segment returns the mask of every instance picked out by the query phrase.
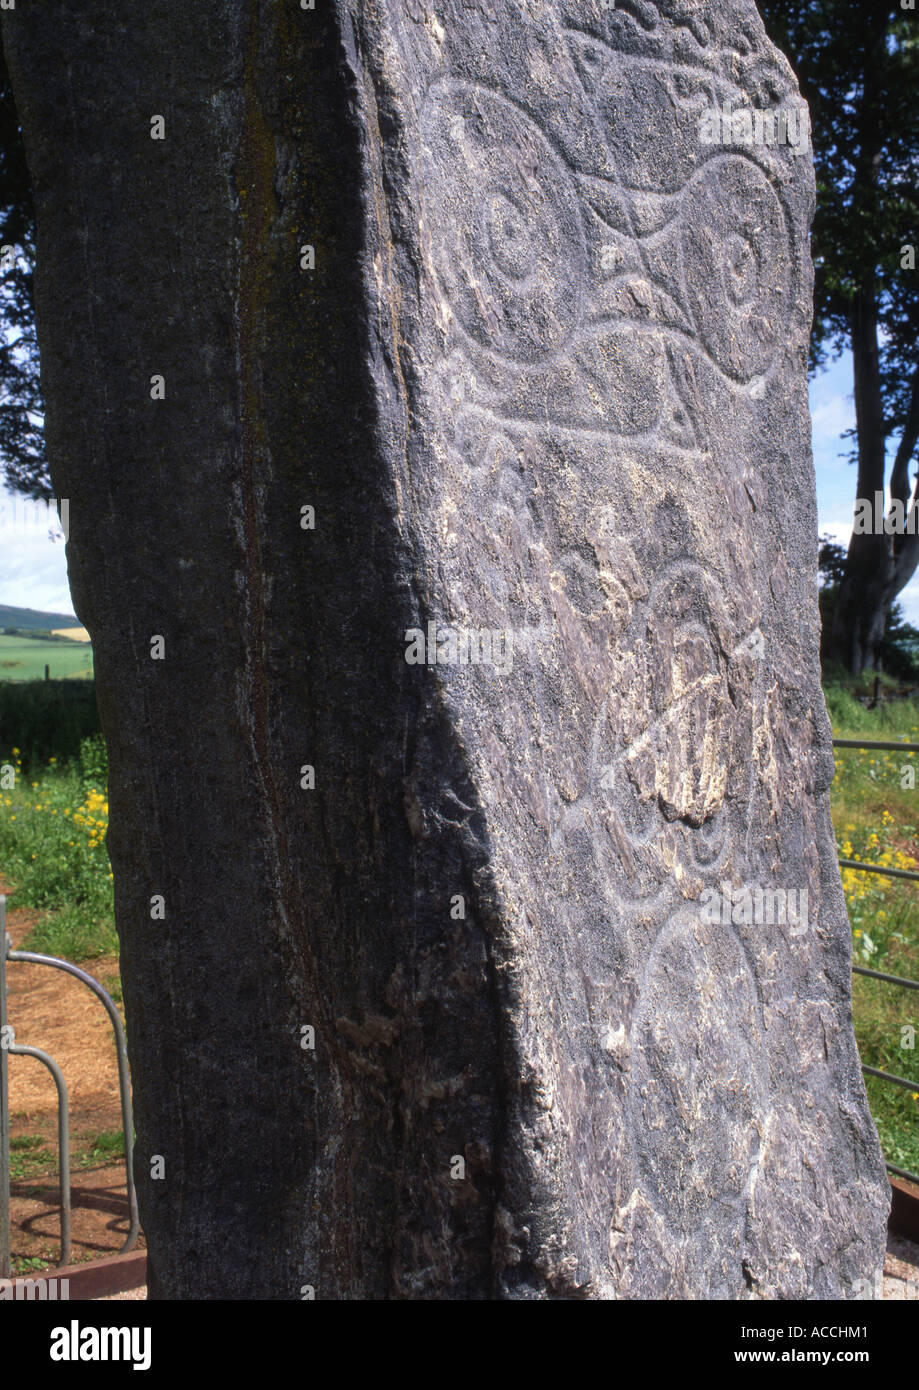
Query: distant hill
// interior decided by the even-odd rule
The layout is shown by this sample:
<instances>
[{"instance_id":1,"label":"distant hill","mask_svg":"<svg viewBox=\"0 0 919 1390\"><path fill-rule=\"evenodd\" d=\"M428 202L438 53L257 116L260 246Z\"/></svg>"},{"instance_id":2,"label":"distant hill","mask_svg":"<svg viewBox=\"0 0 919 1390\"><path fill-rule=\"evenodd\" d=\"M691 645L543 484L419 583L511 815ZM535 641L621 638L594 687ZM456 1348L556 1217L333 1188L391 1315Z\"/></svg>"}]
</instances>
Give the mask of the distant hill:
<instances>
[{"instance_id":1,"label":"distant hill","mask_svg":"<svg viewBox=\"0 0 919 1390\"><path fill-rule=\"evenodd\" d=\"M73 614L44 612L35 610L4 605L0 604L0 628L10 627L22 629L35 629L48 630L79 627L79 621Z\"/></svg>"}]
</instances>

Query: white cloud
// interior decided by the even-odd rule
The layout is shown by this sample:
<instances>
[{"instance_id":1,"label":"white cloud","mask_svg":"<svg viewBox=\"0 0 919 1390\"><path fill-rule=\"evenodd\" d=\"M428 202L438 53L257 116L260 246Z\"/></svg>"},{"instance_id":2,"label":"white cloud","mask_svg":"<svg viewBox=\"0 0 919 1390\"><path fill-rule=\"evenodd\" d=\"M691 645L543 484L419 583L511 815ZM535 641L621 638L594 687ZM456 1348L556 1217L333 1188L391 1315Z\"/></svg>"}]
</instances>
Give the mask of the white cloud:
<instances>
[{"instance_id":1,"label":"white cloud","mask_svg":"<svg viewBox=\"0 0 919 1390\"><path fill-rule=\"evenodd\" d=\"M850 516L849 520L842 521L834 519L829 521L821 520L819 527L819 534L822 539L827 534L835 542L847 548L849 543L853 527L853 520Z\"/></svg>"},{"instance_id":2,"label":"white cloud","mask_svg":"<svg viewBox=\"0 0 919 1390\"><path fill-rule=\"evenodd\" d=\"M841 394L834 394L818 404L811 411L812 437L815 450L823 443L830 443L844 448L846 441L841 441L840 437L844 431L854 426L855 420L854 404L851 397Z\"/></svg>"},{"instance_id":3,"label":"white cloud","mask_svg":"<svg viewBox=\"0 0 919 1390\"><path fill-rule=\"evenodd\" d=\"M17 495L0 488L0 603L46 611L70 613L73 609L67 573L64 540L51 541L48 520L42 510Z\"/></svg>"}]
</instances>

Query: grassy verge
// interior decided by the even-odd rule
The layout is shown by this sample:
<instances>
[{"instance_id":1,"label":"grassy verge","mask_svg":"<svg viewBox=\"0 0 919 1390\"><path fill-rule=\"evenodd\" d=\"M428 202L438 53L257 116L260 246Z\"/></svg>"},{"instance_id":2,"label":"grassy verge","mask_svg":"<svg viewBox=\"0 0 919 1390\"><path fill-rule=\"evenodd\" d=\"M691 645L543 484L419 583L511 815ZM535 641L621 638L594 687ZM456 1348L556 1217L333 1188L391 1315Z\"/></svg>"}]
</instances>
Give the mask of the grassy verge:
<instances>
[{"instance_id":1,"label":"grassy verge","mask_svg":"<svg viewBox=\"0 0 919 1390\"><path fill-rule=\"evenodd\" d=\"M15 890L15 906L37 908L43 914L29 936L26 946L77 962L117 953L118 945L114 927L112 877L104 841L108 818L104 746L100 736L82 740L79 757L63 765L52 757L45 768L29 776L24 773L19 749L10 750L8 768L13 769L0 786L0 871L9 887Z\"/></svg>"},{"instance_id":2,"label":"grassy verge","mask_svg":"<svg viewBox=\"0 0 919 1390\"><path fill-rule=\"evenodd\" d=\"M889 867L919 870L919 754L836 748L836 773L830 797L840 857ZM919 883L889 879L843 868L842 877L852 926L855 963L887 973L919 980ZM855 974L852 981L855 1029L863 1063L919 1082L919 993ZM825 692L836 738L919 743L919 701L891 701L869 710L856 698L859 691L833 683ZM919 1173L919 1093L867 1077L869 1100L888 1162Z\"/></svg>"}]
</instances>

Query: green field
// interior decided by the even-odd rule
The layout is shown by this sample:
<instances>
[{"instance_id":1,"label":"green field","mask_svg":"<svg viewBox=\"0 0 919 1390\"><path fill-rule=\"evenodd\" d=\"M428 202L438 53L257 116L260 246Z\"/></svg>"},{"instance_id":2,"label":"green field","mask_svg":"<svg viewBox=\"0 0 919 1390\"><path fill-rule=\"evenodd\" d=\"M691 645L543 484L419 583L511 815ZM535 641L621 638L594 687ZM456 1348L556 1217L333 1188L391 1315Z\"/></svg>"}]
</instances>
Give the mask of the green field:
<instances>
[{"instance_id":1,"label":"green field","mask_svg":"<svg viewBox=\"0 0 919 1390\"><path fill-rule=\"evenodd\" d=\"M34 680L43 678L45 665L49 666L51 679L74 678L91 678L93 673L92 650L90 644L58 640L53 641L0 634L0 680Z\"/></svg>"}]
</instances>

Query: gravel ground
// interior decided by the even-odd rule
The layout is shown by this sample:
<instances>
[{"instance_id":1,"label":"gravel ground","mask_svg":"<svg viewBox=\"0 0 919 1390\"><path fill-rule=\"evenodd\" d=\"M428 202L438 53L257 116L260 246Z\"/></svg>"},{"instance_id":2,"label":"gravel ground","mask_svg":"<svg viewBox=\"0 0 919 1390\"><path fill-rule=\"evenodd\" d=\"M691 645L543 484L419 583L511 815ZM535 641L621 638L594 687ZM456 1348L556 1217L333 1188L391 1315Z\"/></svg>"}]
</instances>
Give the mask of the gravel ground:
<instances>
[{"instance_id":1,"label":"gravel ground","mask_svg":"<svg viewBox=\"0 0 919 1390\"><path fill-rule=\"evenodd\" d=\"M919 1245L897 1236L890 1236L884 1270L883 1300L919 1300ZM146 1287L142 1287L95 1301L146 1300Z\"/></svg>"},{"instance_id":2,"label":"gravel ground","mask_svg":"<svg viewBox=\"0 0 919 1390\"><path fill-rule=\"evenodd\" d=\"M901 1237L890 1235L888 1241L887 1256L885 1260L883 1298L895 1300L911 1299L919 1301L919 1245Z\"/></svg>"}]
</instances>

